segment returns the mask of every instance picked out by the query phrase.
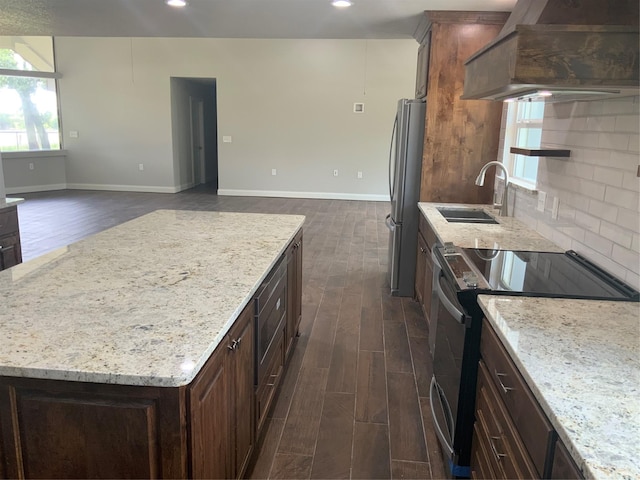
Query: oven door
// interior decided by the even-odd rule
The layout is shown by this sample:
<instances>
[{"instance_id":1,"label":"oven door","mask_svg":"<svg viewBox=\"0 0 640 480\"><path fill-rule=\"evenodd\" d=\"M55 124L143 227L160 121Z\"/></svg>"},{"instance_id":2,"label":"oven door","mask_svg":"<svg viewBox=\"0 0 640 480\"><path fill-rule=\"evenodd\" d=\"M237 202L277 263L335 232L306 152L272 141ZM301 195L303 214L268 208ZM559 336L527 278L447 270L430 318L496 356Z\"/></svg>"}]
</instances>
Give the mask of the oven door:
<instances>
[{"instance_id":1,"label":"oven door","mask_svg":"<svg viewBox=\"0 0 640 480\"><path fill-rule=\"evenodd\" d=\"M460 303L451 284L443 273L437 258L433 255L434 265L433 292L431 310L433 323L435 319L436 331L433 358L433 376L430 392L430 404L436 432L442 447L443 454L450 474L455 477L468 477L470 473L468 465L458 466L460 453L456 436L456 424L458 420L458 403L462 374L464 348L468 325L471 320Z\"/></svg>"}]
</instances>

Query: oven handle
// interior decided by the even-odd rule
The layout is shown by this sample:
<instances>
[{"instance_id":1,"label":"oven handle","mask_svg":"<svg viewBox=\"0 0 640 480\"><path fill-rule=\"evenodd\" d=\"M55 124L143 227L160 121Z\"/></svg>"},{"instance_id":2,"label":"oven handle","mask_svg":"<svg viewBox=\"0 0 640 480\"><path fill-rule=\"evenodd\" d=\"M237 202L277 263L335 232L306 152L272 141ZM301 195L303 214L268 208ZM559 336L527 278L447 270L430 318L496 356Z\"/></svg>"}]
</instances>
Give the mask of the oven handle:
<instances>
[{"instance_id":1,"label":"oven handle","mask_svg":"<svg viewBox=\"0 0 640 480\"><path fill-rule=\"evenodd\" d=\"M437 394L443 408L443 413L449 417L451 426L454 424L453 417L447 399L440 392L440 388L437 383L434 375L431 380L430 389L430 406L437 437L439 438L441 445L445 448L449 458L453 458L454 451L452 446L448 440L444 435L435 413L434 400L435 393Z\"/></svg>"},{"instance_id":2,"label":"oven handle","mask_svg":"<svg viewBox=\"0 0 640 480\"><path fill-rule=\"evenodd\" d=\"M436 283L436 290L439 300L446 309L451 316L459 323L463 325L467 323L468 316L454 305L449 299L443 290L441 283L441 280L445 277L441 274Z\"/></svg>"}]
</instances>

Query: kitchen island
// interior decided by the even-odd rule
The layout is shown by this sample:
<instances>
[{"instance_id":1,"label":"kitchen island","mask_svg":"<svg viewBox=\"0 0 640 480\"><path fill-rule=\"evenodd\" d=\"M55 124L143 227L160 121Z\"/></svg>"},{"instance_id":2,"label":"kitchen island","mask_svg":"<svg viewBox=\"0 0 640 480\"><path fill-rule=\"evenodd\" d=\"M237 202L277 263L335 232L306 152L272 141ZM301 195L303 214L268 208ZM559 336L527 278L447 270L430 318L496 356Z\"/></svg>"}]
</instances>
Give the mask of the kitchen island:
<instances>
[{"instance_id":1,"label":"kitchen island","mask_svg":"<svg viewBox=\"0 0 640 480\"><path fill-rule=\"evenodd\" d=\"M254 386L254 297L276 268L280 269L293 241L301 237L303 216L158 210L0 273L0 403L0 477L140 476L144 477L240 476L246 457L235 465L216 465L208 453L223 459L240 435L227 411L235 407L232 391L242 390L238 376L243 371L227 352L241 351L240 340L245 338L243 358L249 361L242 378ZM248 411L237 412L255 434L252 403L241 403ZM214 431L217 424L230 431Z\"/></svg>"},{"instance_id":2,"label":"kitchen island","mask_svg":"<svg viewBox=\"0 0 640 480\"><path fill-rule=\"evenodd\" d=\"M640 468L637 460L640 455L640 404L637 397L640 387L640 353L639 324L640 304L633 302L623 302L479 295L479 303L494 330L581 473L586 478L609 479L640 479Z\"/></svg>"}]
</instances>

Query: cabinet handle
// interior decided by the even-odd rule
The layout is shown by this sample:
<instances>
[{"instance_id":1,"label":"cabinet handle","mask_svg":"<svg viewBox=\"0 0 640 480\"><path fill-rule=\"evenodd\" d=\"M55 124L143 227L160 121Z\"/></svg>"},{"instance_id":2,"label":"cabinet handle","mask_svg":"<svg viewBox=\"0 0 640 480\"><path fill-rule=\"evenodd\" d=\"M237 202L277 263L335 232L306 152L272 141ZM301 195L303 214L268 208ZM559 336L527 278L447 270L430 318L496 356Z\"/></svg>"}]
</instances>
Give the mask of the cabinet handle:
<instances>
[{"instance_id":1,"label":"cabinet handle","mask_svg":"<svg viewBox=\"0 0 640 480\"><path fill-rule=\"evenodd\" d=\"M507 377L507 374L501 373L500 374L497 370L493 370L497 378L498 382L504 393L504 394L508 394L508 392L514 390L514 388L505 386L503 382L502 381L502 377Z\"/></svg>"},{"instance_id":2,"label":"cabinet handle","mask_svg":"<svg viewBox=\"0 0 640 480\"><path fill-rule=\"evenodd\" d=\"M274 383L268 383L265 385L270 386L275 386L277 378L279 377L279 374L273 374L269 376L271 377L269 378L273 379L272 382Z\"/></svg>"},{"instance_id":3,"label":"cabinet handle","mask_svg":"<svg viewBox=\"0 0 640 480\"><path fill-rule=\"evenodd\" d=\"M420 246L420 249L421 253L426 254L426 249L424 247Z\"/></svg>"},{"instance_id":4,"label":"cabinet handle","mask_svg":"<svg viewBox=\"0 0 640 480\"><path fill-rule=\"evenodd\" d=\"M231 344L232 345L228 345L227 348L232 351L234 351L237 349L240 342L236 340L233 340Z\"/></svg>"},{"instance_id":5,"label":"cabinet handle","mask_svg":"<svg viewBox=\"0 0 640 480\"><path fill-rule=\"evenodd\" d=\"M496 458L496 462L501 462L502 458L505 458L507 455L503 453L498 452L498 451L494 443L495 441L499 441L500 437L491 436L490 439L490 446L493 453Z\"/></svg>"}]
</instances>

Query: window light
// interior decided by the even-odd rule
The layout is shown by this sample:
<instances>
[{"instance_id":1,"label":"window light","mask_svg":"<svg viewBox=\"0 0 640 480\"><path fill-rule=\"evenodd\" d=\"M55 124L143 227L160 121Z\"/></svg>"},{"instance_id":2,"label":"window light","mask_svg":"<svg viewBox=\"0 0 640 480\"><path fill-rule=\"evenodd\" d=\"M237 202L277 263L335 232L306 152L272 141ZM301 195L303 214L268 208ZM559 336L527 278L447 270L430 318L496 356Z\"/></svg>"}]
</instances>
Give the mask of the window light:
<instances>
[{"instance_id":1,"label":"window light","mask_svg":"<svg viewBox=\"0 0 640 480\"><path fill-rule=\"evenodd\" d=\"M353 2L349 0L333 0L332 3L333 6L339 8L345 8L351 6L352 6Z\"/></svg>"},{"instance_id":2,"label":"window light","mask_svg":"<svg viewBox=\"0 0 640 480\"><path fill-rule=\"evenodd\" d=\"M170 6L179 8L184 7L188 4L187 3L186 0L166 0L165 3Z\"/></svg>"}]
</instances>

